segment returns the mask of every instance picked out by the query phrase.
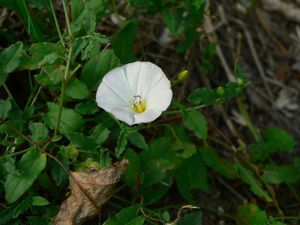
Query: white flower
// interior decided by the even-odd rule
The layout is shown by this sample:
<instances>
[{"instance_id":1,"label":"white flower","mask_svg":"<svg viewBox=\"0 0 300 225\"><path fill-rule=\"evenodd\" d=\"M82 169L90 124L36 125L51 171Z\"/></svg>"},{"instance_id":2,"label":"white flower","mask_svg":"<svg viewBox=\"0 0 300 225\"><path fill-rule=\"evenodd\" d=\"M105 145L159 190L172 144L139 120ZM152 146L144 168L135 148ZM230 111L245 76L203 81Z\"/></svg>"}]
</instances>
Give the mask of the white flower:
<instances>
[{"instance_id":1,"label":"white flower","mask_svg":"<svg viewBox=\"0 0 300 225\"><path fill-rule=\"evenodd\" d=\"M99 107L112 114L118 119L125 122L130 125L151 122L160 116L162 112L166 110L170 104L172 97L172 91L170 87L170 82L162 70L154 64L149 62L138 62L130 63L112 70L106 74L98 88L96 96L96 101Z\"/></svg>"}]
</instances>

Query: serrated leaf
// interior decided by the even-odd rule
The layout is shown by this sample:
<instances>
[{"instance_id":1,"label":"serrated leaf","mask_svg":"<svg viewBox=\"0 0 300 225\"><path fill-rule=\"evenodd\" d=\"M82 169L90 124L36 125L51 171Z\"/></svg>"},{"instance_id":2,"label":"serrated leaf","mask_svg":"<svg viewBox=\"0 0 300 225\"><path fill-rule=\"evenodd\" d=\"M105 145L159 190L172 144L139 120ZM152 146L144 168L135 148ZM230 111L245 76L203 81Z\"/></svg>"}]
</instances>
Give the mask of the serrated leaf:
<instances>
[{"instance_id":1,"label":"serrated leaf","mask_svg":"<svg viewBox=\"0 0 300 225\"><path fill-rule=\"evenodd\" d=\"M194 110L189 111L183 112L184 126L191 130L192 130L199 139L205 139L207 136L207 131L208 129L206 120L204 116L201 112Z\"/></svg>"},{"instance_id":2,"label":"serrated leaf","mask_svg":"<svg viewBox=\"0 0 300 225\"><path fill-rule=\"evenodd\" d=\"M121 129L118 139L117 144L115 150L116 157L119 158L124 151L125 151L127 144L128 133L126 131L122 130Z\"/></svg>"},{"instance_id":3,"label":"serrated leaf","mask_svg":"<svg viewBox=\"0 0 300 225\"><path fill-rule=\"evenodd\" d=\"M7 178L4 184L5 194L5 198L8 203L12 203L19 199L30 187L36 179L40 173L46 166L46 154L40 153L37 149L33 148L25 153L21 158L16 164L16 172L8 174Z\"/></svg>"},{"instance_id":4,"label":"serrated leaf","mask_svg":"<svg viewBox=\"0 0 300 225\"><path fill-rule=\"evenodd\" d=\"M198 88L194 90L193 90L188 97L188 101L189 101L194 104L210 105L211 105L217 102L218 95L217 94L215 91L215 90L207 88Z\"/></svg>"},{"instance_id":5,"label":"serrated leaf","mask_svg":"<svg viewBox=\"0 0 300 225\"><path fill-rule=\"evenodd\" d=\"M32 141L37 141L37 142L45 140L48 138L48 133L49 133L47 128L45 124L40 122L29 123L29 128L32 133L30 136L29 136Z\"/></svg>"},{"instance_id":6,"label":"serrated leaf","mask_svg":"<svg viewBox=\"0 0 300 225\"><path fill-rule=\"evenodd\" d=\"M0 118L2 119L6 119L10 110L12 109L12 105L9 99L5 100L0 99Z\"/></svg>"},{"instance_id":7,"label":"serrated leaf","mask_svg":"<svg viewBox=\"0 0 300 225\"><path fill-rule=\"evenodd\" d=\"M105 221L103 225L115 225L126 224L136 217L140 208L140 206L139 205L135 205L128 207L124 209L123 209L116 214L112 217Z\"/></svg>"},{"instance_id":8,"label":"serrated leaf","mask_svg":"<svg viewBox=\"0 0 300 225\"><path fill-rule=\"evenodd\" d=\"M77 79L73 79L75 80L70 80L67 84L65 88L65 96L70 98L72 99L76 99L81 100L89 98L90 92L86 84L79 80Z\"/></svg>"},{"instance_id":9,"label":"serrated leaf","mask_svg":"<svg viewBox=\"0 0 300 225\"><path fill-rule=\"evenodd\" d=\"M272 201L272 199L267 191L263 189L261 183L257 180L253 174L253 172L251 171L239 164L235 164L237 165L238 173L240 174L240 178L246 183L250 186L251 191L259 197L263 198L265 201L270 202Z\"/></svg>"},{"instance_id":10,"label":"serrated leaf","mask_svg":"<svg viewBox=\"0 0 300 225\"><path fill-rule=\"evenodd\" d=\"M59 132L63 134L70 133L75 131L79 131L82 127L84 123L84 121L80 114L75 111L71 109L66 108L62 107L61 119L59 128ZM54 103L48 102L47 105L49 110L44 116L44 120L50 129L55 129L57 123L59 108L59 106Z\"/></svg>"},{"instance_id":11,"label":"serrated leaf","mask_svg":"<svg viewBox=\"0 0 300 225\"><path fill-rule=\"evenodd\" d=\"M17 43L11 45L7 48L3 50L0 54L0 87L6 81L7 75L8 74L12 72L19 66L22 55L23 47L23 43L21 42L15 42Z\"/></svg>"},{"instance_id":12,"label":"serrated leaf","mask_svg":"<svg viewBox=\"0 0 300 225\"><path fill-rule=\"evenodd\" d=\"M22 67L25 69L31 69L29 70L39 69L41 66L54 64L56 61L63 60L60 58L63 58L66 53L66 50L59 44L48 42L43 42L39 43L36 43L32 44L28 52L29 55L23 55L22 62Z\"/></svg>"},{"instance_id":13,"label":"serrated leaf","mask_svg":"<svg viewBox=\"0 0 300 225\"><path fill-rule=\"evenodd\" d=\"M81 4L75 1L71 2L73 7L75 7L75 11L72 11L73 15L75 15L73 22L71 24L71 28L72 32L77 33L83 30L84 34L94 32L96 24L96 19L100 19L106 12L108 1L90 0L88 1Z\"/></svg>"},{"instance_id":14,"label":"serrated leaf","mask_svg":"<svg viewBox=\"0 0 300 225\"><path fill-rule=\"evenodd\" d=\"M119 65L120 63L119 59L115 56L114 51L110 49L103 51L99 54L89 60L84 66L82 72L80 76L80 80L84 82L88 87L90 90L94 90L98 87L100 82L105 74L111 70Z\"/></svg>"},{"instance_id":15,"label":"serrated leaf","mask_svg":"<svg viewBox=\"0 0 300 225\"><path fill-rule=\"evenodd\" d=\"M134 61L135 58L134 53L134 45L138 28L138 24L136 20L129 20L129 21L125 23L121 29L112 40L112 46L114 50L115 53L120 60L122 64L125 64Z\"/></svg>"},{"instance_id":16,"label":"serrated leaf","mask_svg":"<svg viewBox=\"0 0 300 225\"><path fill-rule=\"evenodd\" d=\"M253 204L247 204L239 208L238 214L237 217L237 224L240 225L261 225L268 224L268 217L265 211L261 210L257 205Z\"/></svg>"},{"instance_id":17,"label":"serrated leaf","mask_svg":"<svg viewBox=\"0 0 300 225\"><path fill-rule=\"evenodd\" d=\"M69 132L71 133L66 133L67 138L69 139L72 144L83 150L88 151L95 152L97 147L97 143L94 140L94 139L84 135L84 134L76 132Z\"/></svg>"},{"instance_id":18,"label":"serrated leaf","mask_svg":"<svg viewBox=\"0 0 300 225\"><path fill-rule=\"evenodd\" d=\"M272 154L276 152L292 152L294 148L295 142L294 138L285 131L281 129L277 128L267 128L262 134L262 136L260 140L250 146L252 151L251 150L251 155L257 159L261 160L265 160L266 159Z\"/></svg>"},{"instance_id":19,"label":"serrated leaf","mask_svg":"<svg viewBox=\"0 0 300 225\"><path fill-rule=\"evenodd\" d=\"M192 190L199 189L207 193L209 191L209 187L207 177L207 170L205 165L199 153L198 153L187 159L183 160L181 165L176 171L175 177L176 181L176 184L179 191L184 198L192 203L193 199Z\"/></svg>"}]
</instances>

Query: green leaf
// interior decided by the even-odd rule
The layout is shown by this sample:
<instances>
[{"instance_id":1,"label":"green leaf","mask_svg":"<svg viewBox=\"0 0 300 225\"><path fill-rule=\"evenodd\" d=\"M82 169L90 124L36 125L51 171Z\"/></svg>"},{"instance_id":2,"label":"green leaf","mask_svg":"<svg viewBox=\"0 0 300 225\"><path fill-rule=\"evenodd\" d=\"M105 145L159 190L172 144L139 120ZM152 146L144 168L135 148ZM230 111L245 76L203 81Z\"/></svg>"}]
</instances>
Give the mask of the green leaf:
<instances>
[{"instance_id":1,"label":"green leaf","mask_svg":"<svg viewBox=\"0 0 300 225\"><path fill-rule=\"evenodd\" d=\"M170 132L171 133L167 133L166 131L166 136L174 136L174 140L172 148L173 151L176 152L176 156L180 157L185 159L190 157L196 153L197 151L195 144L193 143L188 134L184 128L178 125L171 125L166 127L169 128Z\"/></svg>"},{"instance_id":2,"label":"green leaf","mask_svg":"<svg viewBox=\"0 0 300 225\"><path fill-rule=\"evenodd\" d=\"M97 112L98 110L98 108L95 101L92 101L88 100L88 101L78 103L75 107L75 110L81 114L84 115L91 115Z\"/></svg>"},{"instance_id":3,"label":"green leaf","mask_svg":"<svg viewBox=\"0 0 300 225\"><path fill-rule=\"evenodd\" d=\"M125 152L124 158L128 159L129 163L127 167L126 168L124 175L124 179L128 186L131 187L138 183L139 177L141 175L140 166L140 159L138 155L133 150L129 149Z\"/></svg>"},{"instance_id":4,"label":"green leaf","mask_svg":"<svg viewBox=\"0 0 300 225\"><path fill-rule=\"evenodd\" d=\"M82 72L80 76L80 80L84 82L88 87L90 90L94 90L98 87L100 82L105 74L114 68L120 65L120 61L119 60L115 55L113 50L109 49L103 51L99 54L89 60L84 66Z\"/></svg>"},{"instance_id":5,"label":"green leaf","mask_svg":"<svg viewBox=\"0 0 300 225\"><path fill-rule=\"evenodd\" d=\"M115 149L115 153L117 158L120 158L121 154L126 150L127 142L128 133L124 130L121 130L118 138L117 145Z\"/></svg>"},{"instance_id":6,"label":"green leaf","mask_svg":"<svg viewBox=\"0 0 300 225\"><path fill-rule=\"evenodd\" d=\"M48 200L43 197L39 196L35 196L33 197L32 198L32 205L35 206L45 206L50 204Z\"/></svg>"},{"instance_id":7,"label":"green leaf","mask_svg":"<svg viewBox=\"0 0 300 225\"><path fill-rule=\"evenodd\" d=\"M257 159L262 160L264 160L268 158L270 154L283 151L284 152L292 152L294 148L295 142L294 138L285 131L281 129L277 128L267 128L262 134L262 136L260 140L250 146L251 150L251 155Z\"/></svg>"},{"instance_id":8,"label":"green leaf","mask_svg":"<svg viewBox=\"0 0 300 225\"><path fill-rule=\"evenodd\" d=\"M202 159L200 154L198 153L187 159L183 160L181 165L176 171L175 177L178 190L185 199L191 202L193 201L192 189L193 190L201 190L207 193L208 193L209 190L207 170L205 165Z\"/></svg>"},{"instance_id":9,"label":"green leaf","mask_svg":"<svg viewBox=\"0 0 300 225\"><path fill-rule=\"evenodd\" d=\"M154 12L160 9L161 9L162 5L162 1L160 0L129 0L129 3L133 6L137 8L145 8L151 12Z\"/></svg>"},{"instance_id":10,"label":"green leaf","mask_svg":"<svg viewBox=\"0 0 300 225\"><path fill-rule=\"evenodd\" d=\"M139 205L135 205L128 207L124 209L123 209L116 214L112 217L105 221L103 225L119 225L121 224L128 225L129 222L133 219L137 217L138 212L140 208L140 206Z\"/></svg>"},{"instance_id":11,"label":"green leaf","mask_svg":"<svg viewBox=\"0 0 300 225\"><path fill-rule=\"evenodd\" d=\"M240 225L267 225L268 223L268 217L265 211L262 211L257 205L253 204L247 204L243 206L239 208L239 209L237 217L237 224Z\"/></svg>"},{"instance_id":12,"label":"green leaf","mask_svg":"<svg viewBox=\"0 0 300 225\"><path fill-rule=\"evenodd\" d=\"M61 119L59 128L59 132L63 134L74 132L74 131L78 131L83 127L84 121L79 113L71 109L69 109L62 107ZM50 129L55 129L57 123L59 108L59 106L54 103L48 102L47 105L49 110L44 116L44 120Z\"/></svg>"},{"instance_id":13,"label":"green leaf","mask_svg":"<svg viewBox=\"0 0 300 225\"><path fill-rule=\"evenodd\" d=\"M32 198L33 197L29 196L27 197L20 202L15 208L13 212L12 218L16 218L20 215L22 214L29 209L29 208L32 204Z\"/></svg>"},{"instance_id":14,"label":"green leaf","mask_svg":"<svg viewBox=\"0 0 300 225\"><path fill-rule=\"evenodd\" d=\"M32 44L28 52L29 55L23 55L22 62L22 67L25 69L29 69L31 70L38 69L42 66L54 64L55 62L62 61L62 59L66 53L66 50L59 44L48 42L43 42L41 43L36 43Z\"/></svg>"},{"instance_id":15,"label":"green leaf","mask_svg":"<svg viewBox=\"0 0 300 225\"><path fill-rule=\"evenodd\" d=\"M234 179L238 178L237 167L235 164L228 161L222 158L216 154L215 150L209 147L204 147L200 149L200 153L204 162L205 162L207 166L208 166L216 172L229 179Z\"/></svg>"},{"instance_id":16,"label":"green leaf","mask_svg":"<svg viewBox=\"0 0 300 225\"><path fill-rule=\"evenodd\" d=\"M238 173L240 174L240 178L246 183L250 186L251 191L259 197L263 198L265 201L270 202L272 201L272 198L270 197L268 192L263 189L261 183L257 180L253 174L253 172L247 169L241 165L239 164L235 164L237 165Z\"/></svg>"},{"instance_id":17,"label":"green leaf","mask_svg":"<svg viewBox=\"0 0 300 225\"><path fill-rule=\"evenodd\" d=\"M126 223L126 225L143 225L145 220L145 217L141 216L137 216L137 217L133 219Z\"/></svg>"},{"instance_id":18,"label":"green leaf","mask_svg":"<svg viewBox=\"0 0 300 225\"><path fill-rule=\"evenodd\" d=\"M88 34L94 32L97 20L101 18L105 14L108 7L108 5L109 1L104 0L98 1L100 0L93 0L85 1L85 2L81 4L76 1L72 0L74 1L71 1L73 11L72 12L74 16L75 16L73 21L71 24L71 29L73 33L80 33L80 31L85 34Z\"/></svg>"},{"instance_id":19,"label":"green leaf","mask_svg":"<svg viewBox=\"0 0 300 225\"><path fill-rule=\"evenodd\" d=\"M93 138L85 136L85 135L81 133L74 132L72 133L66 133L67 138L69 139L71 143L81 149L86 151L95 152L97 147L97 143L95 142Z\"/></svg>"},{"instance_id":20,"label":"green leaf","mask_svg":"<svg viewBox=\"0 0 300 225\"><path fill-rule=\"evenodd\" d=\"M32 141L36 141L38 142L42 141L47 140L49 132L48 133L48 129L44 123L38 122L33 122L29 124L29 128L32 133L30 136L29 136Z\"/></svg>"},{"instance_id":21,"label":"green leaf","mask_svg":"<svg viewBox=\"0 0 300 225\"><path fill-rule=\"evenodd\" d=\"M180 220L178 225L202 225L202 212L200 211L195 211L197 212L192 212L184 215L181 220Z\"/></svg>"},{"instance_id":22,"label":"green leaf","mask_svg":"<svg viewBox=\"0 0 300 225\"><path fill-rule=\"evenodd\" d=\"M172 170L175 166L174 163L169 160L163 159L152 159L154 160L150 160L142 166L142 173L143 171L145 177L142 184L142 188L155 184L160 182L168 176L168 174L167 172Z\"/></svg>"},{"instance_id":23,"label":"green leaf","mask_svg":"<svg viewBox=\"0 0 300 225\"><path fill-rule=\"evenodd\" d=\"M21 42L16 42L15 44L11 45L7 48L3 50L0 54L0 87L6 81L7 75L8 74L12 72L19 66L22 54L23 48L23 43Z\"/></svg>"},{"instance_id":24,"label":"green leaf","mask_svg":"<svg viewBox=\"0 0 300 225\"><path fill-rule=\"evenodd\" d=\"M100 163L91 158L88 158L84 161L80 162L77 166L76 170L77 172L81 172L88 173L91 169L92 168L96 170L99 170L101 167Z\"/></svg>"},{"instance_id":25,"label":"green leaf","mask_svg":"<svg viewBox=\"0 0 300 225\"><path fill-rule=\"evenodd\" d=\"M62 79L63 75L64 77L65 66L63 65L46 65L48 66L44 66L40 73L35 76L35 78L40 84L48 87L55 90L59 90Z\"/></svg>"},{"instance_id":26,"label":"green leaf","mask_svg":"<svg viewBox=\"0 0 300 225\"><path fill-rule=\"evenodd\" d=\"M186 127L194 132L196 136L200 139L205 139L207 136L207 131L208 129L206 120L202 113L196 110L190 110L192 111L187 111L183 112L183 118L185 127Z\"/></svg>"},{"instance_id":27,"label":"green leaf","mask_svg":"<svg viewBox=\"0 0 300 225\"><path fill-rule=\"evenodd\" d=\"M216 103L218 96L216 92L212 89L206 88L196 88L198 89L194 89L188 97L188 101L189 101L194 104L199 104L209 106L207 105L211 105L215 103Z\"/></svg>"},{"instance_id":28,"label":"green leaf","mask_svg":"<svg viewBox=\"0 0 300 225\"><path fill-rule=\"evenodd\" d=\"M148 149L148 146L143 135L140 133L136 131L137 132L130 132L128 136L128 141L132 144L136 146L141 149Z\"/></svg>"},{"instance_id":29,"label":"green leaf","mask_svg":"<svg viewBox=\"0 0 300 225\"><path fill-rule=\"evenodd\" d=\"M107 43L109 42L109 38L105 36L98 33L93 33L87 36L80 37L74 40L73 48L73 52L71 60L72 62L76 63L76 59L81 52L81 54L80 60L83 61L90 59L100 54L101 46L102 44Z\"/></svg>"},{"instance_id":30,"label":"green leaf","mask_svg":"<svg viewBox=\"0 0 300 225\"><path fill-rule=\"evenodd\" d=\"M17 1L5 0L1 0L1 4L2 4L11 9L15 11L17 15L21 17L22 21L23 22L28 34L35 40L33 41L39 42L43 41L42 25L38 24L41 20L40 20L36 17L32 17L31 12L28 6L27 1Z\"/></svg>"},{"instance_id":31,"label":"green leaf","mask_svg":"<svg viewBox=\"0 0 300 225\"><path fill-rule=\"evenodd\" d=\"M299 168L298 168L293 165L285 165L281 166L273 165L267 165L265 169L264 170L263 177L262 177L265 182L272 184L278 184L282 183L291 184L298 182L300 179L300 172Z\"/></svg>"},{"instance_id":32,"label":"green leaf","mask_svg":"<svg viewBox=\"0 0 300 225\"><path fill-rule=\"evenodd\" d=\"M12 203L19 199L31 186L36 179L40 173L46 166L46 154L40 153L37 149L33 148L23 155L21 159L17 162L16 167L16 172L8 174L7 178L4 184L5 194L5 198L8 203Z\"/></svg>"},{"instance_id":33,"label":"green leaf","mask_svg":"<svg viewBox=\"0 0 300 225\"><path fill-rule=\"evenodd\" d=\"M63 164L65 168L69 168L69 166L71 163L76 161L78 154L78 150L75 146L71 145L66 146L62 146L60 147L56 156L59 161ZM49 169L53 179L56 185L59 186L64 183L67 179L67 175L63 168L55 162L51 161L50 161L49 165Z\"/></svg>"},{"instance_id":34,"label":"green leaf","mask_svg":"<svg viewBox=\"0 0 300 225\"><path fill-rule=\"evenodd\" d=\"M12 206L12 207L7 208L1 211L0 214L0 225L6 225L10 224L7 222L11 221L15 207Z\"/></svg>"},{"instance_id":35,"label":"green leaf","mask_svg":"<svg viewBox=\"0 0 300 225\"><path fill-rule=\"evenodd\" d=\"M12 109L12 105L9 99L5 100L0 99L0 118L2 119L6 119L10 110Z\"/></svg>"},{"instance_id":36,"label":"green leaf","mask_svg":"<svg viewBox=\"0 0 300 225\"><path fill-rule=\"evenodd\" d=\"M67 84L65 88L65 96L70 98L75 99L81 100L89 98L90 92L86 84L79 80L75 79L74 80L70 80Z\"/></svg>"},{"instance_id":37,"label":"green leaf","mask_svg":"<svg viewBox=\"0 0 300 225\"><path fill-rule=\"evenodd\" d=\"M51 219L51 217L49 216L27 216L27 219L30 225L42 225L40 224L46 225L50 225L52 224Z\"/></svg>"},{"instance_id":38,"label":"green leaf","mask_svg":"<svg viewBox=\"0 0 300 225\"><path fill-rule=\"evenodd\" d=\"M182 13L180 10L166 9L163 14L163 18L164 22L172 34L178 37L179 34L184 30L183 23Z\"/></svg>"},{"instance_id":39,"label":"green leaf","mask_svg":"<svg viewBox=\"0 0 300 225\"><path fill-rule=\"evenodd\" d=\"M130 21L126 22L119 32L115 36L112 41L112 46L115 52L115 53L120 60L122 64L125 64L131 62L135 60L134 51L134 45L138 28L138 24L136 20L128 20Z\"/></svg>"},{"instance_id":40,"label":"green leaf","mask_svg":"<svg viewBox=\"0 0 300 225\"><path fill-rule=\"evenodd\" d=\"M110 156L110 152L108 151L106 151L102 149L102 151L100 153L100 159L99 159L101 168L106 167L107 167L111 166L112 162L112 160Z\"/></svg>"},{"instance_id":41,"label":"green leaf","mask_svg":"<svg viewBox=\"0 0 300 225\"><path fill-rule=\"evenodd\" d=\"M111 132L102 124L99 124L95 127L94 127L93 131L90 137L93 138L98 145L102 145L108 138Z\"/></svg>"}]
</instances>

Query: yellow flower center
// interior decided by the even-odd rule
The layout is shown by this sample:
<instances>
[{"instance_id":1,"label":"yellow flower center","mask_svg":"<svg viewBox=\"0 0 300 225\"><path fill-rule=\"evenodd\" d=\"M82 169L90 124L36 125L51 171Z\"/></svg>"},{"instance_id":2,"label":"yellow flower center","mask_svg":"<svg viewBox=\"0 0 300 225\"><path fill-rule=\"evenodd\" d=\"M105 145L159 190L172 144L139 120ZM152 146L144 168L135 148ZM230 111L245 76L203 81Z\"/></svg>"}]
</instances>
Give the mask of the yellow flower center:
<instances>
[{"instance_id":1,"label":"yellow flower center","mask_svg":"<svg viewBox=\"0 0 300 225\"><path fill-rule=\"evenodd\" d=\"M132 111L136 113L143 113L146 109L146 104L144 103L139 95L135 95L134 98L132 106Z\"/></svg>"}]
</instances>

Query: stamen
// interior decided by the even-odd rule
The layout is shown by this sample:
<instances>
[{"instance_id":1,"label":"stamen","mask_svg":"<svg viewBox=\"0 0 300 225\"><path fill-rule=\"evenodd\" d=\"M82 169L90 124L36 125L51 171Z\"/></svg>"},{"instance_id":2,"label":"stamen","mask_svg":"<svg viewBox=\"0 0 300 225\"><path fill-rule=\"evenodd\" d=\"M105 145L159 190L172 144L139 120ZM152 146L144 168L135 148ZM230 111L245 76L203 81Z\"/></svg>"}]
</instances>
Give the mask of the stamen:
<instances>
[{"instance_id":1,"label":"stamen","mask_svg":"<svg viewBox=\"0 0 300 225\"><path fill-rule=\"evenodd\" d=\"M135 95L134 98L132 106L132 111L136 113L143 113L146 109L146 105L142 100L141 96L139 95Z\"/></svg>"}]
</instances>

